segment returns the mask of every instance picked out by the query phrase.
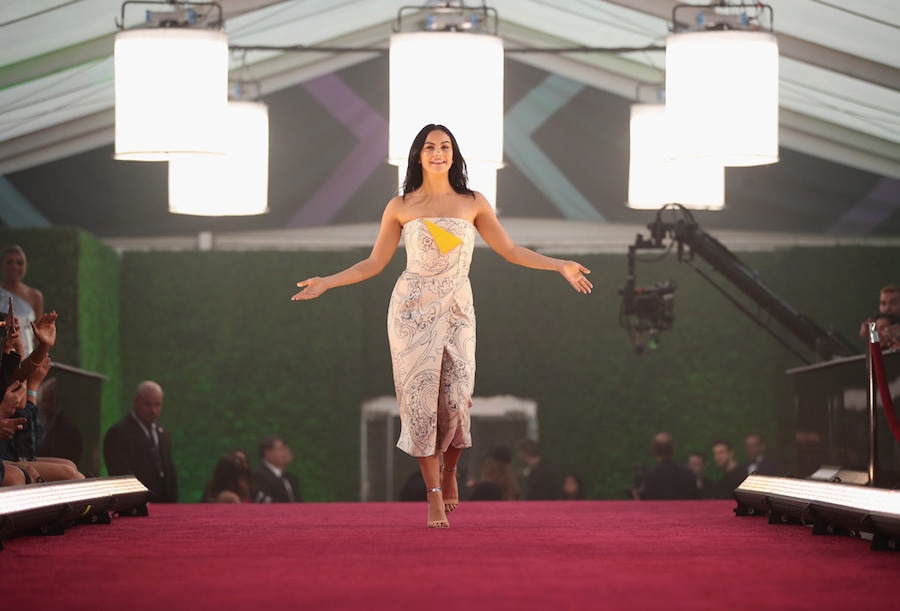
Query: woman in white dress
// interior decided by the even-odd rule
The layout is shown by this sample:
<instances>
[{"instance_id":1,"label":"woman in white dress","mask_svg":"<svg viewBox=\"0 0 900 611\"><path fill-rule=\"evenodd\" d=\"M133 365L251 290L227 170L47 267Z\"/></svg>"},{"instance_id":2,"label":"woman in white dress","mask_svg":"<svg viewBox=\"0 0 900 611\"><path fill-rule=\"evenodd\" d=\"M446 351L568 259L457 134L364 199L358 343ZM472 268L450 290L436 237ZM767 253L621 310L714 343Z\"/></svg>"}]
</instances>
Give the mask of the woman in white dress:
<instances>
[{"instance_id":1,"label":"woman in white dress","mask_svg":"<svg viewBox=\"0 0 900 611\"><path fill-rule=\"evenodd\" d=\"M326 277L312 277L296 284L303 289L291 298L304 301L321 296L328 289L357 283L381 273L393 256L402 235L407 249L407 266L394 287L387 317L395 386L401 417L401 432L397 447L417 459L428 491L427 527L449 528L447 516L459 503L456 467L462 450L471 446L469 411L474 385L475 363L475 318L468 272L477 232L491 248L509 262L529 268L558 271L579 293L590 294L592 285L585 275L591 272L579 263L545 256L516 244L502 227L485 196L468 188L466 166L454 136L445 126L429 124L420 131L411 145L402 195L390 199L383 213L379 233L369 257L342 271Z\"/></svg>"}]
</instances>

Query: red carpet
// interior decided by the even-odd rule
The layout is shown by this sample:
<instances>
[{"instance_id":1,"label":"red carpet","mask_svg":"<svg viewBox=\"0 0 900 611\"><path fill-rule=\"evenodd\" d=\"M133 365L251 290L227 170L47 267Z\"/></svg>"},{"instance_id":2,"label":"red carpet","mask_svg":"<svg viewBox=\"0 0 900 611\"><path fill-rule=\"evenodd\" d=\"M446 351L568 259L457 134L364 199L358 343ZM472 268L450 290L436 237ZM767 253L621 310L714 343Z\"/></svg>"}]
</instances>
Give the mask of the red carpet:
<instances>
[{"instance_id":1,"label":"red carpet","mask_svg":"<svg viewBox=\"0 0 900 611\"><path fill-rule=\"evenodd\" d=\"M0 559L4 572L1 600L6 609L46 610L163 609L438 609L442 611L485 609L889 609L896 604L900 554L870 551L867 541L836 536L813 536L806 526L770 526L763 517L734 517L732 502L525 502L463 503L451 517L451 530L426 530L424 503L348 503L284 505L152 505L149 517L114 518L111 525L77 525L60 536L20 536L6 541Z\"/></svg>"}]
</instances>

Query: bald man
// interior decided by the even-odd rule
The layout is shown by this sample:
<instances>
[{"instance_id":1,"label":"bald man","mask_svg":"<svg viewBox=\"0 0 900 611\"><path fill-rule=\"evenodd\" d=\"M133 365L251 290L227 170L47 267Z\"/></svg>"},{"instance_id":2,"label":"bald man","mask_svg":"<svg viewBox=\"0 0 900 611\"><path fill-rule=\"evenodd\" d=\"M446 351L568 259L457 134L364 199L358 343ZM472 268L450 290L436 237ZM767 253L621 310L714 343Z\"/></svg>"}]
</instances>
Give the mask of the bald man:
<instances>
[{"instance_id":1,"label":"bald man","mask_svg":"<svg viewBox=\"0 0 900 611\"><path fill-rule=\"evenodd\" d=\"M131 412L110 428L105 435L103 447L104 459L109 475L133 475L151 491L150 502L173 503L178 501L176 470L171 457L171 438L167 431L157 424L163 406L163 391L158 383L151 381L144 381L137 386L133 400Z\"/></svg>"}]
</instances>

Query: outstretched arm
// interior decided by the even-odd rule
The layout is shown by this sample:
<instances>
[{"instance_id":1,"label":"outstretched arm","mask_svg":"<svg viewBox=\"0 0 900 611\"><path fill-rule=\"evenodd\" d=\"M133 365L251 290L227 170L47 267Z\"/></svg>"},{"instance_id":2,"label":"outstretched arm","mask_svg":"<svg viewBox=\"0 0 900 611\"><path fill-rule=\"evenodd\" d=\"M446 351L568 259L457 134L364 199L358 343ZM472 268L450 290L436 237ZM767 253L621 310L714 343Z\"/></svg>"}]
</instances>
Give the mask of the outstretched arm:
<instances>
[{"instance_id":1,"label":"outstretched arm","mask_svg":"<svg viewBox=\"0 0 900 611\"><path fill-rule=\"evenodd\" d=\"M329 289L361 282L380 273L390 261L396 251L401 236L402 228L397 213L397 209L401 201L400 197L395 197L388 203L383 214L378 236L369 257L342 271L327 277L312 277L296 284L304 289L292 296L292 300L307 300L317 298Z\"/></svg>"},{"instance_id":2,"label":"outstretched arm","mask_svg":"<svg viewBox=\"0 0 900 611\"><path fill-rule=\"evenodd\" d=\"M512 240L500 223L489 203L480 193L476 193L476 203L478 210L474 223L480 235L490 247L507 261L522 266L534 269L557 271L580 293L587 294L591 292L593 285L585 276L591 271L576 261L564 260L546 256L519 245Z\"/></svg>"}]
</instances>

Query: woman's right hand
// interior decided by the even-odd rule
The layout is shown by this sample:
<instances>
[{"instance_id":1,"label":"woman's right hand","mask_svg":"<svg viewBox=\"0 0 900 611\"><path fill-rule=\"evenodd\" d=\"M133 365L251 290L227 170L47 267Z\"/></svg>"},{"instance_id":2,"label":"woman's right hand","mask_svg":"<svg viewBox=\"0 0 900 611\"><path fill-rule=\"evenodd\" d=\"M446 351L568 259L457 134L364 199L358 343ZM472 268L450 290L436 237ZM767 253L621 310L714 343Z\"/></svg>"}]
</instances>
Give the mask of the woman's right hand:
<instances>
[{"instance_id":1,"label":"woman's right hand","mask_svg":"<svg viewBox=\"0 0 900 611\"><path fill-rule=\"evenodd\" d=\"M314 277L297 283L297 287L306 287L299 292L292 296L291 300L308 300L316 298L323 294L329 288L326 281L322 278L318 277Z\"/></svg>"}]
</instances>

